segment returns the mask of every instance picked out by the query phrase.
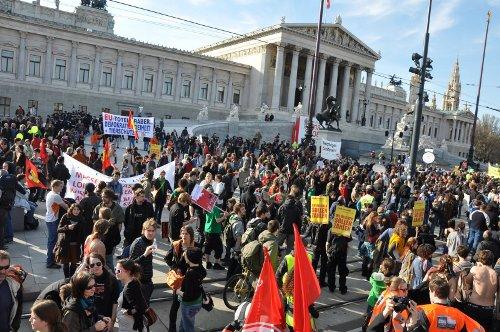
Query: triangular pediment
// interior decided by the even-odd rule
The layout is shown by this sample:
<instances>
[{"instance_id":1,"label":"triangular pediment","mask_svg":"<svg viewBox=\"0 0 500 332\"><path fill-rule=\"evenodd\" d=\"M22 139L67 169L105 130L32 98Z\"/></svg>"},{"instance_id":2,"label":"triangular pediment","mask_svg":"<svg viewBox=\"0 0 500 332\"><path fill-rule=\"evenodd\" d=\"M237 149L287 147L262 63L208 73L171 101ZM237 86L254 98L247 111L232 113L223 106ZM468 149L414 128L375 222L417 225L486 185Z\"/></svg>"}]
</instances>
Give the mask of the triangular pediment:
<instances>
[{"instance_id":1,"label":"triangular pediment","mask_svg":"<svg viewBox=\"0 0 500 332\"><path fill-rule=\"evenodd\" d=\"M324 24L321 29L322 33L322 41L365 55L369 56L378 60L382 57L376 52L364 43L353 34L340 24ZM316 39L317 24L302 24L286 23L281 25L286 30L295 32Z\"/></svg>"}]
</instances>

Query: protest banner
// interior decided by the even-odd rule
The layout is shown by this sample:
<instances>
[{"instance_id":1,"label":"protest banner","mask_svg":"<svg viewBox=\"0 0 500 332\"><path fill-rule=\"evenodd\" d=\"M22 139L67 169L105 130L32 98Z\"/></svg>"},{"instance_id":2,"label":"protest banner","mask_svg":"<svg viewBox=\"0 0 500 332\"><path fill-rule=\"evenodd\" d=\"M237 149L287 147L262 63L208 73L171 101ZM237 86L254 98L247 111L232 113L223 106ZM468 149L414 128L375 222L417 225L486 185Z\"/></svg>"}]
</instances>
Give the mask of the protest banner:
<instances>
[{"instance_id":1,"label":"protest banner","mask_svg":"<svg viewBox=\"0 0 500 332\"><path fill-rule=\"evenodd\" d=\"M325 140L323 138L321 146L321 157L328 160L332 160L339 159L340 157L341 146L341 142L337 142Z\"/></svg>"},{"instance_id":2,"label":"protest banner","mask_svg":"<svg viewBox=\"0 0 500 332\"><path fill-rule=\"evenodd\" d=\"M329 198L326 196L311 196L310 218L311 223L328 224L329 220Z\"/></svg>"},{"instance_id":3,"label":"protest banner","mask_svg":"<svg viewBox=\"0 0 500 332\"><path fill-rule=\"evenodd\" d=\"M355 219L356 211L357 210L349 208L342 206L337 206L335 210L334 220L333 218L332 232L335 234L347 237L351 237L352 226Z\"/></svg>"},{"instance_id":4,"label":"protest banner","mask_svg":"<svg viewBox=\"0 0 500 332\"><path fill-rule=\"evenodd\" d=\"M308 119L308 117L306 116L301 116L295 120L295 124L293 128L292 135L292 142L295 142L300 143L305 136ZM319 134L320 125L317 119L315 117L313 120L313 126L312 135L313 139L317 139L317 138Z\"/></svg>"},{"instance_id":5,"label":"protest banner","mask_svg":"<svg viewBox=\"0 0 500 332\"><path fill-rule=\"evenodd\" d=\"M150 144L150 148L149 150L150 154L155 154L157 159L160 157L161 153L161 145L159 144Z\"/></svg>"},{"instance_id":6,"label":"protest banner","mask_svg":"<svg viewBox=\"0 0 500 332\"><path fill-rule=\"evenodd\" d=\"M70 178L67 183L66 198L71 198L78 202L84 197L84 188L87 183L92 183L97 187L98 183L102 181L107 183L111 181L112 178L89 167L78 161L66 154L63 154L64 158L64 164L68 169L70 174ZM119 179L119 181L123 186L123 191L121 199L119 203L121 207L126 207L132 202L134 195L132 188L134 184L142 182L140 181L146 176L143 174L132 177ZM158 178L161 172L165 171L165 177L172 189L174 186L175 161L154 169L154 173L153 178Z\"/></svg>"},{"instance_id":7,"label":"protest banner","mask_svg":"<svg viewBox=\"0 0 500 332\"><path fill-rule=\"evenodd\" d=\"M500 166L495 166L497 167L490 165L492 164L488 164L488 175L496 179L500 178Z\"/></svg>"},{"instance_id":8,"label":"protest banner","mask_svg":"<svg viewBox=\"0 0 500 332\"><path fill-rule=\"evenodd\" d=\"M424 220L425 206L425 201L421 200L417 200L414 204L412 216L412 225L413 227L417 227L423 225Z\"/></svg>"},{"instance_id":9,"label":"protest banner","mask_svg":"<svg viewBox=\"0 0 500 332\"><path fill-rule=\"evenodd\" d=\"M134 130L128 126L129 116L121 116L103 112L102 114L104 134L111 135L121 135L134 136ZM135 127L139 136L151 138L154 136L154 117L133 117Z\"/></svg>"},{"instance_id":10,"label":"protest banner","mask_svg":"<svg viewBox=\"0 0 500 332\"><path fill-rule=\"evenodd\" d=\"M191 193L191 201L203 209L208 212L212 212L213 209L218 199L218 197L214 194L203 188L198 184L196 184L193 189Z\"/></svg>"}]
</instances>

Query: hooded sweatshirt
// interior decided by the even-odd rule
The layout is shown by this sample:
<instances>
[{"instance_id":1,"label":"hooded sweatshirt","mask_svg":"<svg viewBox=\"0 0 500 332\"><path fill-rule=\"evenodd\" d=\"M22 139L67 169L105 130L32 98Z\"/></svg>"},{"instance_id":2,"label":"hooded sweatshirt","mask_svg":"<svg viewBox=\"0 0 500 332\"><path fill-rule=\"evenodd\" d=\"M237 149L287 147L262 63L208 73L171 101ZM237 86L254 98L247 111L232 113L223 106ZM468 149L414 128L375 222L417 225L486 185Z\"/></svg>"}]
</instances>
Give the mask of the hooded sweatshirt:
<instances>
[{"instance_id":1,"label":"hooded sweatshirt","mask_svg":"<svg viewBox=\"0 0 500 332\"><path fill-rule=\"evenodd\" d=\"M376 304L377 300L381 294L386 288L386 284L384 280L384 276L382 273L378 272L373 272L371 276L369 281L372 287L369 293L368 300L367 298L368 305L372 307Z\"/></svg>"}]
</instances>

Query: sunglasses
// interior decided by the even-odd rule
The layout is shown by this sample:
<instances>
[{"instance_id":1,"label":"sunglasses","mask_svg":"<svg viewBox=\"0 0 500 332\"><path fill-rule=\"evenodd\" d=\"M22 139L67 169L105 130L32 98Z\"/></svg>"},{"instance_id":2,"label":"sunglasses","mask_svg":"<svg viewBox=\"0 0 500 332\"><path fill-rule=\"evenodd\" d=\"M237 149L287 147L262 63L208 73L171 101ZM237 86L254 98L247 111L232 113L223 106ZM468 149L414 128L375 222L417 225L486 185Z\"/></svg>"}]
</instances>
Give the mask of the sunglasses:
<instances>
[{"instance_id":1,"label":"sunglasses","mask_svg":"<svg viewBox=\"0 0 500 332\"><path fill-rule=\"evenodd\" d=\"M0 266L0 272L2 270L6 270L10 268L10 265L5 265L7 266Z\"/></svg>"},{"instance_id":2,"label":"sunglasses","mask_svg":"<svg viewBox=\"0 0 500 332\"><path fill-rule=\"evenodd\" d=\"M91 268L94 268L95 266L100 267L102 266L102 263L100 262L95 262L97 263L93 263L89 264L90 269Z\"/></svg>"},{"instance_id":3,"label":"sunglasses","mask_svg":"<svg viewBox=\"0 0 500 332\"><path fill-rule=\"evenodd\" d=\"M93 284L88 286L87 285L86 290L91 290L95 288L95 284Z\"/></svg>"}]
</instances>

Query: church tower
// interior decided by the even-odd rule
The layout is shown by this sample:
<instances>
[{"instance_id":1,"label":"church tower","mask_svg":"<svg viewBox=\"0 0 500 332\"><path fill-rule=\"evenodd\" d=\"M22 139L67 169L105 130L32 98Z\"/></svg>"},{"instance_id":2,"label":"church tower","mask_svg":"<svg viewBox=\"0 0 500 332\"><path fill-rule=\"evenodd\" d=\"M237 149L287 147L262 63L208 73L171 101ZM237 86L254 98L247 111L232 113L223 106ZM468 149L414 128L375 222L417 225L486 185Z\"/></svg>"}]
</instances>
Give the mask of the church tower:
<instances>
[{"instance_id":1,"label":"church tower","mask_svg":"<svg viewBox=\"0 0 500 332\"><path fill-rule=\"evenodd\" d=\"M411 105L416 105L418 100L418 95L420 84L420 78L418 74L413 74L411 77L410 84L409 103Z\"/></svg>"},{"instance_id":2,"label":"church tower","mask_svg":"<svg viewBox=\"0 0 500 332\"><path fill-rule=\"evenodd\" d=\"M460 102L461 85L460 80L459 63L457 59L454 65L451 77L448 86L447 90L443 98L443 111L458 111Z\"/></svg>"}]
</instances>

